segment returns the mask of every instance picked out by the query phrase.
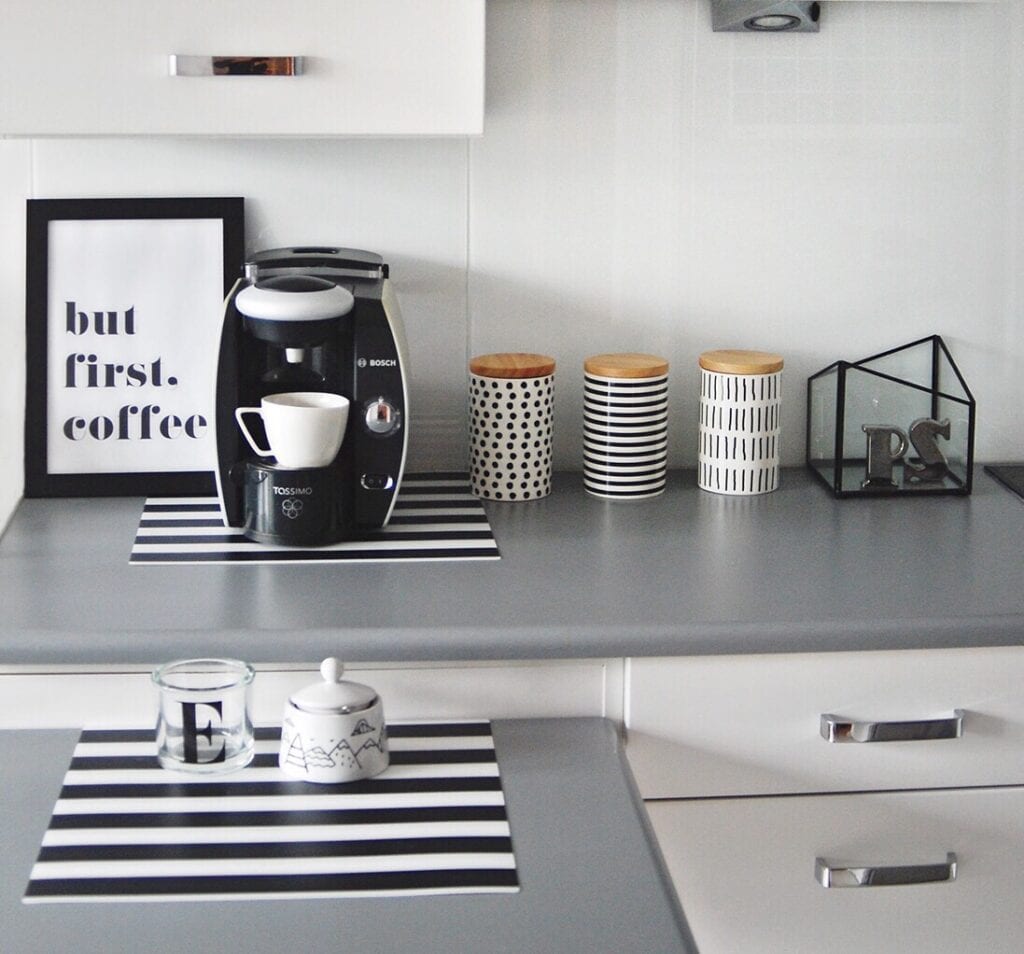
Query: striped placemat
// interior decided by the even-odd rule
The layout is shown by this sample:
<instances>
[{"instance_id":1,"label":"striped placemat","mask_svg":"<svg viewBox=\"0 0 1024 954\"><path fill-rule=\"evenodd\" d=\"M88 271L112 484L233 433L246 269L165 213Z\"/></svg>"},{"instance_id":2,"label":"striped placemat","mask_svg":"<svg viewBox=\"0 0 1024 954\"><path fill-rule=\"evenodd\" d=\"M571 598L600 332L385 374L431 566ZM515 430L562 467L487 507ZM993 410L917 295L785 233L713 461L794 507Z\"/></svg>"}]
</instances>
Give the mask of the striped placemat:
<instances>
[{"instance_id":1,"label":"striped placemat","mask_svg":"<svg viewBox=\"0 0 1024 954\"><path fill-rule=\"evenodd\" d=\"M239 529L225 526L217 497L147 498L129 561L140 564L329 562L429 561L498 559L500 554L481 501L470 492L468 475L459 473L405 474L388 526L354 540L317 548L287 547L256 543L245 538Z\"/></svg>"},{"instance_id":2,"label":"striped placemat","mask_svg":"<svg viewBox=\"0 0 1024 954\"><path fill-rule=\"evenodd\" d=\"M250 766L222 777L164 771L156 760L153 730L84 730L78 742L23 898L24 902L155 901L381 896L519 891L519 879L489 721L389 723L388 731L391 765L376 778L340 785L319 785L291 779L277 768L280 727L257 728L256 757Z\"/></svg>"}]
</instances>

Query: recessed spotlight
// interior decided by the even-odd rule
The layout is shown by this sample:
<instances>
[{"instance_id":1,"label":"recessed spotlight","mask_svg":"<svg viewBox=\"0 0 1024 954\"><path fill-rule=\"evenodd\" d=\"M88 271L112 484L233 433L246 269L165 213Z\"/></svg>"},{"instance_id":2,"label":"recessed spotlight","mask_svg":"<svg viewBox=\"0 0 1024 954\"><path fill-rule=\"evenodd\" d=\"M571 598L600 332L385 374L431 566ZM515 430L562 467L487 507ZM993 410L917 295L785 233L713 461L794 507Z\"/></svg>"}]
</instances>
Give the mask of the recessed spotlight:
<instances>
[{"instance_id":1,"label":"recessed spotlight","mask_svg":"<svg viewBox=\"0 0 1024 954\"><path fill-rule=\"evenodd\" d=\"M821 6L818 0L709 0L712 14L712 28L717 32L727 31L753 33L789 32L794 33L807 33L818 32L821 13Z\"/></svg>"},{"instance_id":2,"label":"recessed spotlight","mask_svg":"<svg viewBox=\"0 0 1024 954\"><path fill-rule=\"evenodd\" d=\"M743 23L746 29L758 31L781 31L793 29L800 26L801 22L799 17L788 15L763 15L748 19Z\"/></svg>"}]
</instances>

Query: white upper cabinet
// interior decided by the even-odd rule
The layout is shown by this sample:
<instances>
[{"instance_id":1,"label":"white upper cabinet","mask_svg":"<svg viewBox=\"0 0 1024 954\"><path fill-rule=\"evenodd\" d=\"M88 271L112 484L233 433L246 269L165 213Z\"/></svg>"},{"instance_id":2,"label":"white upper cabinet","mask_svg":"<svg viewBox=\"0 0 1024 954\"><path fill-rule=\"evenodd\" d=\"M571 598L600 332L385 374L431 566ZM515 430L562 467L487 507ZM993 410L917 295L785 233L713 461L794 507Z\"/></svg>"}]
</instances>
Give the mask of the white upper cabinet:
<instances>
[{"instance_id":1,"label":"white upper cabinet","mask_svg":"<svg viewBox=\"0 0 1024 954\"><path fill-rule=\"evenodd\" d=\"M160 3L147 0L5 0L0 31L0 136L154 135L309 136L473 135L483 131L485 0L189 0ZM299 58L300 75L223 75L223 69L288 70L292 58ZM209 75L171 75L174 61L181 70L195 68Z\"/></svg>"}]
</instances>

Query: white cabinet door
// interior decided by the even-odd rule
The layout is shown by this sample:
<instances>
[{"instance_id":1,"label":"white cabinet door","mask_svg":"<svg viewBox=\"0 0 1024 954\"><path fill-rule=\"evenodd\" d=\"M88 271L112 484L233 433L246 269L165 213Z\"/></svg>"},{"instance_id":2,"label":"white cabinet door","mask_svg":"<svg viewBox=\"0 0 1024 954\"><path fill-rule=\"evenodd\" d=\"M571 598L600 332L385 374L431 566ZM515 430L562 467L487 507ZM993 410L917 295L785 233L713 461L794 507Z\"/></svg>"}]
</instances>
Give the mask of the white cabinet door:
<instances>
[{"instance_id":1,"label":"white cabinet door","mask_svg":"<svg viewBox=\"0 0 1024 954\"><path fill-rule=\"evenodd\" d=\"M1024 789L989 789L969 791L653 802L646 807L701 954L918 954L1018 954L1024 947ZM957 856L955 881L891 886L825 888L815 880L815 858L837 865L901 866L944 864L949 851Z\"/></svg>"},{"instance_id":2,"label":"white cabinet door","mask_svg":"<svg viewBox=\"0 0 1024 954\"><path fill-rule=\"evenodd\" d=\"M148 134L315 136L341 135L474 134L482 131L485 0L178 0L164 4L140 0L5 0L0 28L0 135L125 135ZM234 75L172 76L168 67L171 55L215 57L303 57L303 75Z\"/></svg>"},{"instance_id":3,"label":"white cabinet door","mask_svg":"<svg viewBox=\"0 0 1024 954\"><path fill-rule=\"evenodd\" d=\"M632 659L629 664L626 721L629 759L643 797L689 797L796 792L851 791L1024 783L1024 647L989 649ZM921 721L923 735L949 724L957 708L963 710L962 737L911 741L829 743L821 736L821 715L830 714L862 724Z\"/></svg>"}]
</instances>

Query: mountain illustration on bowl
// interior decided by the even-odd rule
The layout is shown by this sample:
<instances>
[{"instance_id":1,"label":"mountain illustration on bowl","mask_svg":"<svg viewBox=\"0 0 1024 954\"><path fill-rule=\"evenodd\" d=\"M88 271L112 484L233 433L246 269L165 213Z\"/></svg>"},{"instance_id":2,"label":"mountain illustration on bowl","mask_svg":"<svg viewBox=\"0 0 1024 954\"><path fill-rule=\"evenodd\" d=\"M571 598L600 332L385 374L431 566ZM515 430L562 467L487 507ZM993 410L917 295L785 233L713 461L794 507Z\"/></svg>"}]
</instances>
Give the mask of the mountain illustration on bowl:
<instances>
[{"instance_id":1,"label":"mountain illustration on bowl","mask_svg":"<svg viewBox=\"0 0 1024 954\"><path fill-rule=\"evenodd\" d=\"M350 736L362 735L376 731L374 726L373 726L365 719L359 719Z\"/></svg>"},{"instance_id":2,"label":"mountain illustration on bowl","mask_svg":"<svg viewBox=\"0 0 1024 954\"><path fill-rule=\"evenodd\" d=\"M311 738L304 742L300 733L295 733L290 739L284 761L289 765L307 772L311 769L327 769L337 767L351 769L360 769L364 767L360 756L365 758L367 753L381 754L387 751L386 729L383 725L378 732L363 719L353 732L352 737L370 734L369 738L354 746L346 739L341 740L328 750ZM367 727L360 732L360 724Z\"/></svg>"}]
</instances>

